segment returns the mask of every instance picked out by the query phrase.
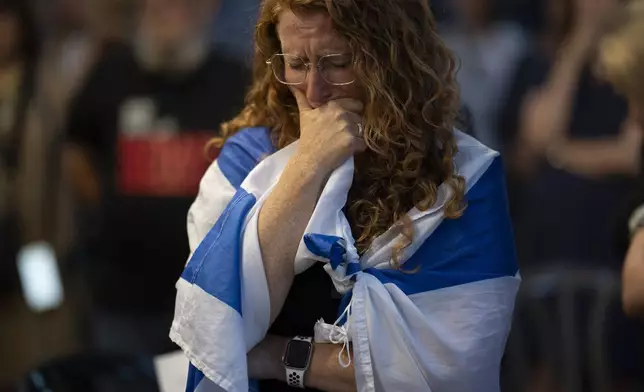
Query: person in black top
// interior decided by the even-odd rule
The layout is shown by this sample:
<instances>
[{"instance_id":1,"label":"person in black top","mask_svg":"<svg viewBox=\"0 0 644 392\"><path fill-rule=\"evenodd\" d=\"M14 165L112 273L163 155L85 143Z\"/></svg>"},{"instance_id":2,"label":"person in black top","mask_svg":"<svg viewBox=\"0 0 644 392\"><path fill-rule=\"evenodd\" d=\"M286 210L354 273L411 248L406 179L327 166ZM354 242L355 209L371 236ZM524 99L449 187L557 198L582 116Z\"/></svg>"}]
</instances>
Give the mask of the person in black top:
<instances>
[{"instance_id":1,"label":"person in black top","mask_svg":"<svg viewBox=\"0 0 644 392\"><path fill-rule=\"evenodd\" d=\"M604 80L597 75L595 59L598 42L617 5L617 1L578 0L572 1L550 0L546 4L547 24L531 53L521 62L502 117L507 162L510 172L513 216L515 223L518 252L524 278L532 272L548 268L618 270L621 266L622 256L614 248L615 212L631 188L638 170L641 139L639 128L629 115L627 102ZM641 351L636 343L642 336L616 305L605 323L608 360L614 385L635 383L642 371ZM591 312L593 299L582 295L575 301L575 311L585 320ZM515 328L524 327L527 334L537 333L532 314L519 315ZM588 356L588 343L579 341L579 359ZM562 336L558 333L547 343L559 348ZM528 340L535 355L542 350L533 338ZM587 323L580 323L577 335L583 337L587 330ZM540 356L540 365L544 365L548 357ZM586 377L588 373L585 368L580 370Z\"/></svg>"},{"instance_id":2,"label":"person in black top","mask_svg":"<svg viewBox=\"0 0 644 392\"><path fill-rule=\"evenodd\" d=\"M641 38L644 33L644 1L634 1L624 8L620 16L614 23L614 27L601 41L599 53L599 62L601 73L628 99L631 119L639 125L640 133L644 126L644 53L644 48L641 44ZM641 232L644 225L644 170L640 167L639 177L634 191L620 214L618 234L618 250L626 256L623 271L622 301L625 312L634 317L644 317L644 248L644 237Z\"/></svg>"},{"instance_id":3,"label":"person in black top","mask_svg":"<svg viewBox=\"0 0 644 392\"><path fill-rule=\"evenodd\" d=\"M612 211L605 206L617 205L628 191L637 170L639 134L627 119L627 104L607 83L597 78L593 71L593 61L597 40L615 2L597 2L593 0L567 1L550 0L549 7L551 17L544 32L534 48L521 62L501 117L506 157L512 182L513 208L519 256L523 268L562 262L581 265L619 266L620 260L609 241L614 225Z\"/></svg>"},{"instance_id":4,"label":"person in black top","mask_svg":"<svg viewBox=\"0 0 644 392\"><path fill-rule=\"evenodd\" d=\"M134 44L108 43L72 104L66 126L67 147L64 158L64 165L79 198L97 213L84 229L91 280L90 286L96 310L94 318L96 344L103 349L152 354L166 351L172 347L167 335L167 327L172 317L174 286L189 255L188 242L183 227L188 209L197 192L199 180L213 157L206 154L206 142L218 134L220 123L233 115L241 108L248 76L246 68L241 64L218 55L210 45L210 22L218 5L216 0L188 1L144 0ZM152 270L154 279L142 281L141 276Z\"/></svg>"}]
</instances>

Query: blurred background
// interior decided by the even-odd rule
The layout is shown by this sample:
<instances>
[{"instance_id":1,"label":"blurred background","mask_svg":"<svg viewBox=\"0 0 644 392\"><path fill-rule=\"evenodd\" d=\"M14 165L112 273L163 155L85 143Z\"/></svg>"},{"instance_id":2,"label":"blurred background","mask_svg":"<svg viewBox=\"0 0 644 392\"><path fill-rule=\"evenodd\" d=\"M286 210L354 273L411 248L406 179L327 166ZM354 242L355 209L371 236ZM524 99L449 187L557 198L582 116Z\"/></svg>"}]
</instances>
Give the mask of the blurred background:
<instances>
[{"instance_id":1,"label":"blurred background","mask_svg":"<svg viewBox=\"0 0 644 392\"><path fill-rule=\"evenodd\" d=\"M254 23L259 0L0 0L0 391L157 391L153 357L176 349L167 337L173 313L174 286L189 253L185 227L186 213L211 158L203 146L242 106L245 89L248 85ZM467 127L479 140L503 153L523 283L503 368L503 391L644 391L644 326L624 315L620 301L620 271L629 241L627 222L633 202L631 195L640 173L641 133L624 100L593 71L596 41L581 33L604 27L613 0L432 0L443 37L459 58L459 81ZM566 152L551 149L551 140L566 139Z\"/></svg>"}]
</instances>

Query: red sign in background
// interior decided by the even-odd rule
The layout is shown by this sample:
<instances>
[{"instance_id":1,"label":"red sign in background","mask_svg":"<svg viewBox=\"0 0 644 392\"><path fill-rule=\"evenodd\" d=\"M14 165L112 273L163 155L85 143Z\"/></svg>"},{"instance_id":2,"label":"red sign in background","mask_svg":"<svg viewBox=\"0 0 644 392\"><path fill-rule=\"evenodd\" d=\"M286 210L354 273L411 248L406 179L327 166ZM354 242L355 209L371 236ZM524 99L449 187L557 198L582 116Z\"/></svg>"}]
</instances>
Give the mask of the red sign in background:
<instances>
[{"instance_id":1,"label":"red sign in background","mask_svg":"<svg viewBox=\"0 0 644 392\"><path fill-rule=\"evenodd\" d=\"M208 142L213 138L213 133L195 132L186 132L177 135L149 134L132 136L120 134L118 144L118 168L117 181L119 190L121 194L132 196L165 197L187 197L194 196L198 193L199 183L206 170L214 158L213 151L207 151Z\"/></svg>"}]
</instances>

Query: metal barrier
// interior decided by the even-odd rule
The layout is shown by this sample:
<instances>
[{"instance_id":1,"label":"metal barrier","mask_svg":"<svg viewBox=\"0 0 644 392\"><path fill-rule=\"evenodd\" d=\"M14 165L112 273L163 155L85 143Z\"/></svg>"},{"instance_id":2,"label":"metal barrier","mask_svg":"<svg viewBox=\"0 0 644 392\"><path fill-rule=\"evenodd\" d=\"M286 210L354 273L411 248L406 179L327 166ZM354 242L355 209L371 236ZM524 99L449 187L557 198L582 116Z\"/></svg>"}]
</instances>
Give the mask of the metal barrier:
<instances>
[{"instance_id":1,"label":"metal barrier","mask_svg":"<svg viewBox=\"0 0 644 392\"><path fill-rule=\"evenodd\" d=\"M520 318L522 313L527 311L533 320L536 320L535 337L538 341L539 347L545 350L543 357L552 374L560 374L558 382L564 392L581 392L583 388L583 378L585 368L590 376L590 387L593 392L604 392L610 390L610 372L607 356L606 320L611 305L618 302L620 287L620 277L615 271L602 268L583 268L553 267L547 269L526 272L523 278L522 287L518 295L515 314ZM514 379L524 383L531 378L530 367L526 352L526 337L520 323L525 320L516 319L506 354L506 362L512 369ZM589 300L588 328L579 328L577 317L578 298L582 297ZM588 344L588 358L581 358L578 333L586 334L581 344ZM557 361L557 356L561 356L562 361Z\"/></svg>"}]
</instances>

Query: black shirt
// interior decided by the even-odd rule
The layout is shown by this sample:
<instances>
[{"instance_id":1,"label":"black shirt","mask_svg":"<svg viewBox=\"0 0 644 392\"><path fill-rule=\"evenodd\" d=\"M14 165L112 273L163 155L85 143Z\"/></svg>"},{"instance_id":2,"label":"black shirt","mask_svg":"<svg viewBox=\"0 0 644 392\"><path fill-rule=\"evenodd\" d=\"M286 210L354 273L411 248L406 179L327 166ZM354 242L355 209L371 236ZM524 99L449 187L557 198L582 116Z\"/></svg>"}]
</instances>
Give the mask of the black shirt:
<instances>
[{"instance_id":1,"label":"black shirt","mask_svg":"<svg viewBox=\"0 0 644 392\"><path fill-rule=\"evenodd\" d=\"M109 44L87 78L85 86L73 100L67 128L67 137L70 142L81 145L88 151L99 174L102 191L99 216L91 233L88 244L93 281L91 285L98 306L119 311L172 311L175 294L174 286L190 253L186 233L186 214L197 193L199 180L210 163L205 154L207 141L218 133L220 124L236 115L242 107L249 74L243 65L221 58L212 51L199 68L182 76L149 72L140 66L131 47L119 44Z\"/></svg>"},{"instance_id":2,"label":"black shirt","mask_svg":"<svg viewBox=\"0 0 644 392\"><path fill-rule=\"evenodd\" d=\"M340 296L335 289L330 277L323 268L323 263L318 263L304 272L296 276L281 312L269 330L269 334L288 337L301 336L313 336L313 330L316 322L322 318L328 323L333 323L338 316L340 303ZM296 391L301 389L289 387L286 383L275 381L261 381L259 390L268 392ZM316 391L315 389L305 388L309 391Z\"/></svg>"}]
</instances>

